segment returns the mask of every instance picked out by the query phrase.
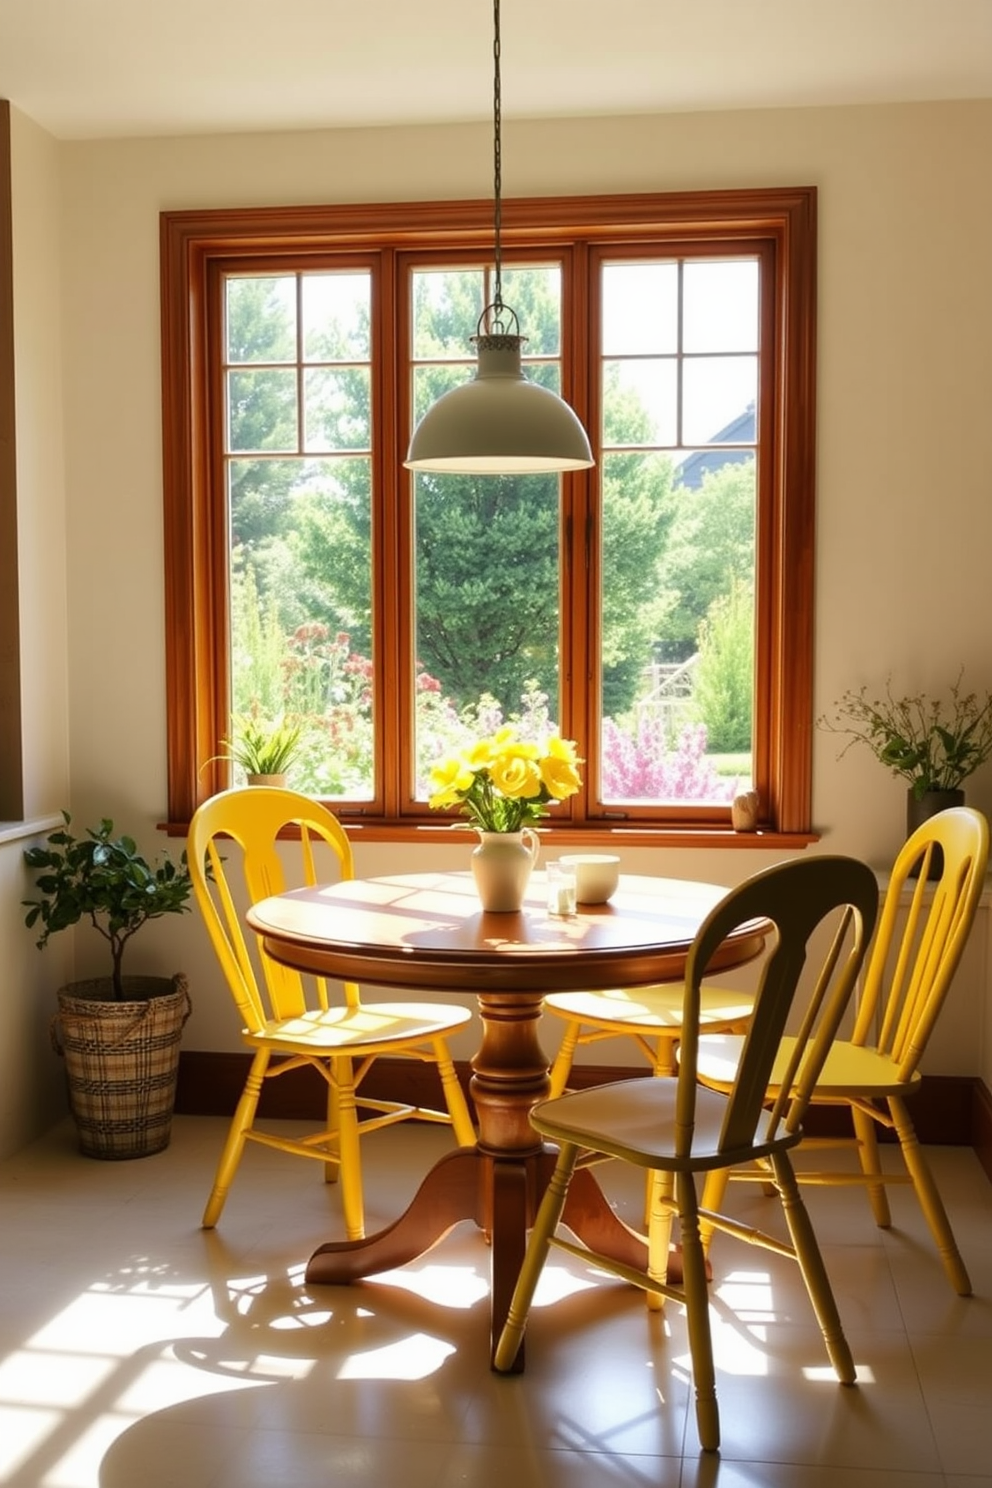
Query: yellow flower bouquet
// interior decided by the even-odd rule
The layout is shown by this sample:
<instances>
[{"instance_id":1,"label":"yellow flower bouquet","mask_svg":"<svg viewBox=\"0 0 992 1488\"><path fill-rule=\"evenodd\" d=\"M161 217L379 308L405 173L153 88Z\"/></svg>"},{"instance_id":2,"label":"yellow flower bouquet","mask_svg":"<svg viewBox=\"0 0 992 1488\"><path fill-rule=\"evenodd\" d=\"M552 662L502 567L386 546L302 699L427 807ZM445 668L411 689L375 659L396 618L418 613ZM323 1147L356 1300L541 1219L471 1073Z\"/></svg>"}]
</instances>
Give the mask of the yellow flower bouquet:
<instances>
[{"instance_id":1,"label":"yellow flower bouquet","mask_svg":"<svg viewBox=\"0 0 992 1488\"><path fill-rule=\"evenodd\" d=\"M508 725L433 766L429 774L434 791L429 800L430 809L443 809L458 805L473 827L485 832L509 833L518 831L546 815L548 802L563 800L579 791L581 783L577 767L580 763L574 742L553 735L544 746L520 739L515 726Z\"/></svg>"}]
</instances>

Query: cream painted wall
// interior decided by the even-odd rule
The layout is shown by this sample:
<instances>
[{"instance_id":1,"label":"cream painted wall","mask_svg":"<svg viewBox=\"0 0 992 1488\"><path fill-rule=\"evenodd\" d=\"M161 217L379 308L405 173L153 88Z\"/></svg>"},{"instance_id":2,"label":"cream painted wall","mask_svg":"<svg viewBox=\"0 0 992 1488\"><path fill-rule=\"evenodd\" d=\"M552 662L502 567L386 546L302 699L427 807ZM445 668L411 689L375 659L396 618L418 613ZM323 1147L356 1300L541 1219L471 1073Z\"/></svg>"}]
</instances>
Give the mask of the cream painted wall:
<instances>
[{"instance_id":1,"label":"cream painted wall","mask_svg":"<svg viewBox=\"0 0 992 1488\"><path fill-rule=\"evenodd\" d=\"M16 437L18 505L18 548L25 815L30 817L63 804L68 778L66 529L62 383L63 375L61 184L58 148L53 140L18 111L12 110L12 167Z\"/></svg>"},{"instance_id":2,"label":"cream painted wall","mask_svg":"<svg viewBox=\"0 0 992 1488\"><path fill-rule=\"evenodd\" d=\"M65 490L63 460L60 180L58 147L52 139L14 109L11 116L18 552L25 802L27 815L36 818L68 799L68 732L65 533ZM0 943L4 964L3 993L4 1035L0 1042L0 1157L14 1151L64 1111L63 1073L49 1045L48 1024L55 1007L54 988L69 978L72 950L70 937L41 956L24 924L21 903L30 890L21 855L29 840L18 832L0 827Z\"/></svg>"},{"instance_id":3,"label":"cream painted wall","mask_svg":"<svg viewBox=\"0 0 992 1488\"><path fill-rule=\"evenodd\" d=\"M543 122L504 126L503 181L506 196L814 184L820 192L819 444L815 704L819 713L847 686L882 680L891 668L898 686L942 689L964 664L969 684L992 685L987 577L992 541L987 415L992 378L992 102ZM490 195L490 132L480 126L273 136L70 143L60 146L65 374L71 798L78 820L110 814L153 850L166 796L159 349L158 213L169 208ZM815 736L814 815L824 850L853 852L880 866L893 857L903 835L904 792L871 758L854 752L838 763L834 738ZM191 918L148 931L151 971L183 965L192 974L196 1009L185 1040L193 1048L238 1046L201 929ZM759 851L625 853L625 866L731 883L770 860ZM992 1085L987 976L984 961L954 992L962 1014L953 1054ZM358 846L359 870L370 873L414 864L423 849ZM988 766L968 784L971 803L992 810L992 772ZM462 865L464 841L434 850L432 862ZM79 962L96 961L99 949L80 941Z\"/></svg>"}]
</instances>

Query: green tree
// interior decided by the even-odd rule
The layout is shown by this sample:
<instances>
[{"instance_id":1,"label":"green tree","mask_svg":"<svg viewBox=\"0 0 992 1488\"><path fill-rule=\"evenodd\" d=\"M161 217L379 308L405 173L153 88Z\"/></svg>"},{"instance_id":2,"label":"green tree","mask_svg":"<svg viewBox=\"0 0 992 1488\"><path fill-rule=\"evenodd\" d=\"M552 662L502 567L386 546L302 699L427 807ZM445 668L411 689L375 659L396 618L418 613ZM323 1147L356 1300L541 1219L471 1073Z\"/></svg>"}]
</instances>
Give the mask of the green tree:
<instances>
[{"instance_id":1,"label":"green tree","mask_svg":"<svg viewBox=\"0 0 992 1488\"><path fill-rule=\"evenodd\" d=\"M753 455L705 475L700 489L674 487L675 510L670 540L661 565L661 584L671 603L659 631L659 639L668 642L674 659L685 659L698 649L699 628L715 599L727 593L734 578L753 587L755 544L755 480Z\"/></svg>"},{"instance_id":2,"label":"green tree","mask_svg":"<svg viewBox=\"0 0 992 1488\"><path fill-rule=\"evenodd\" d=\"M416 651L418 660L460 707L489 692L507 713L514 710L531 679L558 704L557 665L559 619L558 542L559 520L558 484L556 476L449 477L425 474L417 478L416 513Z\"/></svg>"},{"instance_id":3,"label":"green tree","mask_svg":"<svg viewBox=\"0 0 992 1488\"><path fill-rule=\"evenodd\" d=\"M715 598L699 630L699 659L694 673L691 715L706 726L710 752L725 753L751 750L752 744L754 647L754 596L750 586L735 577L728 592Z\"/></svg>"}]
</instances>

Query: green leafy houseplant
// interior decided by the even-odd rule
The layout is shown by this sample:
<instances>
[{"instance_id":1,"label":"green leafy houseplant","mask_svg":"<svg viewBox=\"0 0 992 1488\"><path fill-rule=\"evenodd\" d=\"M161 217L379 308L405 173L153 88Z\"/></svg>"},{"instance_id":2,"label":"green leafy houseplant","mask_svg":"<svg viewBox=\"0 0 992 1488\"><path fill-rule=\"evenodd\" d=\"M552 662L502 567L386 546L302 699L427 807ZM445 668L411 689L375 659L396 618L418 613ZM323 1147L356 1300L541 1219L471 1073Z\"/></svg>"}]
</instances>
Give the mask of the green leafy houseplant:
<instances>
[{"instance_id":1,"label":"green leafy houseplant","mask_svg":"<svg viewBox=\"0 0 992 1488\"><path fill-rule=\"evenodd\" d=\"M184 852L178 866L166 857L155 867L139 854L134 840L127 836L113 837L113 821L103 818L98 829L87 829L87 836L77 839L70 830L71 816L63 810L64 827L48 835L47 846L27 849L24 855L28 867L37 872L36 888L41 898L22 901L28 912L24 922L31 929L40 921L43 928L37 943L42 949L53 934L87 919L110 944L114 1000L121 1001L126 997L121 967L126 944L148 920L188 910L192 887Z\"/></svg>"},{"instance_id":2,"label":"green leafy houseplant","mask_svg":"<svg viewBox=\"0 0 992 1488\"><path fill-rule=\"evenodd\" d=\"M219 756L242 768L247 775L276 775L285 773L299 750L303 734L303 725L279 717L271 723L249 714L234 718L233 738L222 741L223 753Z\"/></svg>"},{"instance_id":3,"label":"green leafy houseplant","mask_svg":"<svg viewBox=\"0 0 992 1488\"><path fill-rule=\"evenodd\" d=\"M892 773L909 781L912 795L917 799L934 792L954 790L992 755L992 693L963 692L961 674L949 691L948 704L919 693L894 698L889 679L883 698L871 698L866 686L845 692L835 705L833 715L818 718L820 728L849 736L838 758L856 743L864 744Z\"/></svg>"}]
</instances>

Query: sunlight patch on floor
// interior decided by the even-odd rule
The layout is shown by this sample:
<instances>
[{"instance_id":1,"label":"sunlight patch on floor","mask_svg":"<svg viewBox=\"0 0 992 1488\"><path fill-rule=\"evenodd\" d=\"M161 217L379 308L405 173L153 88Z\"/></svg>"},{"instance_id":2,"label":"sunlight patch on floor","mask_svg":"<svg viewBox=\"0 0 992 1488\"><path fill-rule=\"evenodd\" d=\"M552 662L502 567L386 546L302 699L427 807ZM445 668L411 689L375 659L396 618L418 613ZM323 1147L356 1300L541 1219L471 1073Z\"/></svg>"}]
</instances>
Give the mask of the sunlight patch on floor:
<instances>
[{"instance_id":1,"label":"sunlight patch on floor","mask_svg":"<svg viewBox=\"0 0 992 1488\"><path fill-rule=\"evenodd\" d=\"M421 1332L378 1349L348 1356L336 1376L342 1380L372 1379L409 1381L427 1378L441 1368L446 1359L457 1351L455 1346Z\"/></svg>"}]
</instances>

